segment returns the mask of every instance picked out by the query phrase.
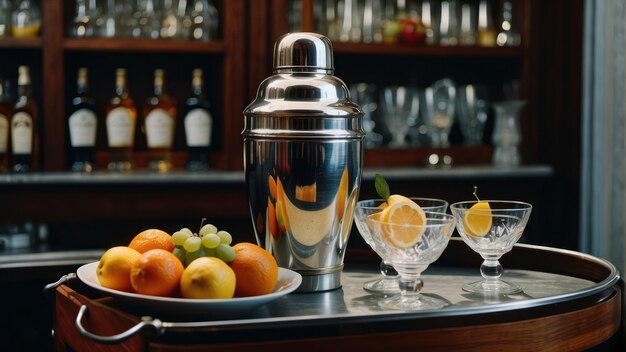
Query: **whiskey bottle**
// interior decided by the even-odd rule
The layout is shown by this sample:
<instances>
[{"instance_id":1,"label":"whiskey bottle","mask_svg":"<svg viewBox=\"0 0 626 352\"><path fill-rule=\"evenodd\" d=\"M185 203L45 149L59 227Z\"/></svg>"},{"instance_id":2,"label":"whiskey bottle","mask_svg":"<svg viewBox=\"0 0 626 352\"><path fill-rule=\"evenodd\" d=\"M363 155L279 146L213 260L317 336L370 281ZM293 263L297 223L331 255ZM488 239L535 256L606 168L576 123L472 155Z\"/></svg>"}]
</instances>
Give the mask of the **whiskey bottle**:
<instances>
[{"instance_id":1,"label":"whiskey bottle","mask_svg":"<svg viewBox=\"0 0 626 352\"><path fill-rule=\"evenodd\" d=\"M170 171L173 167L171 160L171 152L174 140L175 121L177 112L177 105L175 99L167 94L165 87L165 71L157 68L154 72L154 91L153 95L147 99L144 109L145 123L145 129L147 140L147 145L150 156L149 167L152 171L165 172Z\"/></svg>"},{"instance_id":2,"label":"whiskey bottle","mask_svg":"<svg viewBox=\"0 0 626 352\"><path fill-rule=\"evenodd\" d=\"M8 172L9 141L10 121L12 109L9 93L8 82L0 78L0 172Z\"/></svg>"},{"instance_id":3,"label":"whiskey bottle","mask_svg":"<svg viewBox=\"0 0 626 352\"><path fill-rule=\"evenodd\" d=\"M37 150L38 146L37 115L37 105L32 97L32 91L31 80L28 66L19 66L18 71L18 97L15 104L10 126L11 133L12 155L12 171L19 173L33 171L37 169Z\"/></svg>"},{"instance_id":4,"label":"whiskey bottle","mask_svg":"<svg viewBox=\"0 0 626 352\"><path fill-rule=\"evenodd\" d=\"M70 145L73 157L73 162L71 166L71 171L90 172L95 169L94 159L94 154L96 145L97 117L95 111L95 100L89 95L88 76L88 71L85 67L78 70L77 87L77 95L72 99L71 106L71 112L68 118L68 124L70 141Z\"/></svg>"},{"instance_id":5,"label":"whiskey bottle","mask_svg":"<svg viewBox=\"0 0 626 352\"><path fill-rule=\"evenodd\" d=\"M186 113L184 119L184 125L187 150L188 154L187 169L192 171L205 170L209 168L208 158L209 148L211 144L213 118L210 109L210 103L203 90L203 71L200 69L194 69L192 75L192 93L186 102Z\"/></svg>"},{"instance_id":6,"label":"whiskey bottle","mask_svg":"<svg viewBox=\"0 0 626 352\"><path fill-rule=\"evenodd\" d=\"M108 165L109 171L129 171L133 169L132 157L132 153L135 140L135 132L137 117L137 111L133 100L130 96L127 85L127 70L121 68L116 71L116 80L115 95L110 101L106 108L106 118L105 122L106 126L108 144L111 154L111 159Z\"/></svg>"}]
</instances>

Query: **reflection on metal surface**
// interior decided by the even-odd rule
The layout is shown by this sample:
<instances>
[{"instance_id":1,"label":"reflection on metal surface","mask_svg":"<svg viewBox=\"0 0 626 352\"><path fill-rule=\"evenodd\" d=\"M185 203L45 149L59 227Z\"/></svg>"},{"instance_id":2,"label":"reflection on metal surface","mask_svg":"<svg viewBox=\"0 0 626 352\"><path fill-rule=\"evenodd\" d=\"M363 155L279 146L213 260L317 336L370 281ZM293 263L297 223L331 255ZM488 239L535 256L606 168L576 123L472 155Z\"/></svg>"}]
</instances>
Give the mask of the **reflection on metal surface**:
<instances>
[{"instance_id":1,"label":"reflection on metal surface","mask_svg":"<svg viewBox=\"0 0 626 352\"><path fill-rule=\"evenodd\" d=\"M298 291L323 291L341 287L340 275L343 267L343 259L353 219L353 210L358 194L362 173L363 144L362 110L350 100L350 93L343 81L333 75L332 47L328 38L314 33L293 33L284 36L276 43L274 57L274 74L259 85L257 99L244 110L245 123L244 135L244 164L251 215L254 222L257 242L272 253L280 266L301 272L304 280Z\"/></svg>"}]
</instances>

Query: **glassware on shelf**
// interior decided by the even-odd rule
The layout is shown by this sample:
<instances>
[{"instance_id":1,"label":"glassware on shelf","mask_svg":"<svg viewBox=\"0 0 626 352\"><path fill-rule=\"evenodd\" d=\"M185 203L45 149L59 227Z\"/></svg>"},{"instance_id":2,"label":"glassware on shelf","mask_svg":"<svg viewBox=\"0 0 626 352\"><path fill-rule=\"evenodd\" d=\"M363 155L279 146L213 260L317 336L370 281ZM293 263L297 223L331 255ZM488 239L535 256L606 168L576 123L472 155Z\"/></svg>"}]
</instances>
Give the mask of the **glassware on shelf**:
<instances>
[{"instance_id":1,"label":"glassware on shelf","mask_svg":"<svg viewBox=\"0 0 626 352\"><path fill-rule=\"evenodd\" d=\"M482 0L479 2L478 19L478 29L477 44L480 46L492 47L496 45L496 30L493 23L493 14L491 1Z\"/></svg>"},{"instance_id":2,"label":"glassware on shelf","mask_svg":"<svg viewBox=\"0 0 626 352\"><path fill-rule=\"evenodd\" d=\"M458 44L458 34L457 5L457 0L443 0L441 3L440 28L439 39L439 44L445 46L453 46Z\"/></svg>"},{"instance_id":3,"label":"glassware on shelf","mask_svg":"<svg viewBox=\"0 0 626 352\"><path fill-rule=\"evenodd\" d=\"M138 0L137 7L137 11L135 15L138 19L136 23L136 27L133 28L131 36L134 37L140 37L154 39L158 39L160 35L161 24L160 19L161 18L159 8L155 4L155 0Z\"/></svg>"},{"instance_id":4,"label":"glassware on shelf","mask_svg":"<svg viewBox=\"0 0 626 352\"><path fill-rule=\"evenodd\" d=\"M69 36L79 38L92 37L94 34L94 26L95 28L94 20L90 17L88 9L88 5L87 0L76 0L75 16L73 19L69 29Z\"/></svg>"},{"instance_id":5,"label":"glassware on shelf","mask_svg":"<svg viewBox=\"0 0 626 352\"><path fill-rule=\"evenodd\" d=\"M0 0L0 38L5 38L11 36L11 22L12 6L10 0Z\"/></svg>"},{"instance_id":6,"label":"glassware on shelf","mask_svg":"<svg viewBox=\"0 0 626 352\"><path fill-rule=\"evenodd\" d=\"M99 36L100 34L101 28L104 24L102 15L103 13L103 9L101 5L102 0L87 0L87 15L91 20L92 29L93 33L93 36Z\"/></svg>"},{"instance_id":7,"label":"glassware on shelf","mask_svg":"<svg viewBox=\"0 0 626 352\"><path fill-rule=\"evenodd\" d=\"M362 41L365 43L381 43L383 40L383 35L381 23L383 19L383 0L364 0L364 6L362 12Z\"/></svg>"},{"instance_id":8,"label":"glassware on shelf","mask_svg":"<svg viewBox=\"0 0 626 352\"><path fill-rule=\"evenodd\" d=\"M486 88L470 84L461 86L457 88L457 105L456 110L459 121L461 132L463 136L465 144L470 145L478 145L482 144L483 134L485 125L488 115L488 104L486 96Z\"/></svg>"},{"instance_id":9,"label":"glassware on shelf","mask_svg":"<svg viewBox=\"0 0 626 352\"><path fill-rule=\"evenodd\" d=\"M173 0L163 0L163 11L161 19L161 23L160 38L167 39L180 39L182 35L182 20L178 14L177 7Z\"/></svg>"},{"instance_id":10,"label":"glassware on shelf","mask_svg":"<svg viewBox=\"0 0 626 352\"><path fill-rule=\"evenodd\" d=\"M522 138L520 128L519 121L521 109L526 105L526 101L522 100L506 100L508 101L498 102L492 104L495 114L495 119L492 137L492 141L494 145L493 164L500 167L514 167L521 164L521 157L519 147Z\"/></svg>"},{"instance_id":11,"label":"glassware on shelf","mask_svg":"<svg viewBox=\"0 0 626 352\"><path fill-rule=\"evenodd\" d=\"M465 46L471 46L476 44L476 17L475 8L469 3L463 3L461 6L461 20L459 38L459 44Z\"/></svg>"},{"instance_id":12,"label":"glassware on shelf","mask_svg":"<svg viewBox=\"0 0 626 352\"><path fill-rule=\"evenodd\" d=\"M438 20L434 6L431 0L423 0L421 8L421 20L426 28L426 36L425 43L431 45L439 42L439 31Z\"/></svg>"},{"instance_id":13,"label":"glassware on shelf","mask_svg":"<svg viewBox=\"0 0 626 352\"><path fill-rule=\"evenodd\" d=\"M496 42L498 46L519 46L521 43L521 38L520 34L513 26L513 6L511 1L505 0L502 5L502 22L500 27L501 31L497 34Z\"/></svg>"},{"instance_id":14,"label":"glassware on shelf","mask_svg":"<svg viewBox=\"0 0 626 352\"><path fill-rule=\"evenodd\" d=\"M391 295L400 293L398 282L399 277L391 262L383 259L380 264L380 270L382 278L373 280L364 283L363 288L369 293L377 295ZM386 202L382 199L372 199L368 200L363 200L358 202L355 210L355 223L364 240L371 246L375 245L366 222L367 217L381 211L381 205ZM410 198L426 212L446 213L449 202L440 199L424 198Z\"/></svg>"},{"instance_id":15,"label":"glassware on shelf","mask_svg":"<svg viewBox=\"0 0 626 352\"><path fill-rule=\"evenodd\" d=\"M288 32L298 32L302 31L302 26L301 22L302 16L302 0L293 0L287 2L288 8L287 12L288 28Z\"/></svg>"},{"instance_id":16,"label":"glassware on shelf","mask_svg":"<svg viewBox=\"0 0 626 352\"><path fill-rule=\"evenodd\" d=\"M365 148L375 148L380 146L383 141L383 136L374 130L376 125L375 116L378 107L377 98L376 100L377 89L374 84L362 83L358 83L350 85L350 94L353 101L360 106L364 113L362 120L363 128L365 132L364 145Z\"/></svg>"},{"instance_id":17,"label":"glassware on shelf","mask_svg":"<svg viewBox=\"0 0 626 352\"><path fill-rule=\"evenodd\" d=\"M193 0L191 8L191 39L207 41L216 39L218 36L218 30L219 18L217 9L207 0Z\"/></svg>"},{"instance_id":18,"label":"glassware on shelf","mask_svg":"<svg viewBox=\"0 0 626 352\"><path fill-rule=\"evenodd\" d=\"M406 139L409 128L417 120L419 112L419 93L417 88L405 86L388 86L383 88L382 93L381 100L383 116L382 119L393 138L389 145L391 147L401 148L409 146Z\"/></svg>"},{"instance_id":19,"label":"glassware on shelf","mask_svg":"<svg viewBox=\"0 0 626 352\"><path fill-rule=\"evenodd\" d=\"M502 255L509 252L522 235L531 213L532 205L524 202L496 200L487 201L468 201L453 203L450 207L456 221L456 228L463 240L469 247L480 255L484 260L480 268L483 279L463 285L463 290L468 292L491 295L520 293L524 290L517 284L504 281L500 279L504 271L499 261Z\"/></svg>"},{"instance_id":20,"label":"glassware on shelf","mask_svg":"<svg viewBox=\"0 0 626 352\"><path fill-rule=\"evenodd\" d=\"M12 13L12 30L11 30L13 37L21 38L22 37L34 37L39 35L42 23L42 19L39 7L38 5L30 0L21 0Z\"/></svg>"},{"instance_id":21,"label":"glassware on shelf","mask_svg":"<svg viewBox=\"0 0 626 352\"><path fill-rule=\"evenodd\" d=\"M365 236L371 236L371 247L384 260L390 262L399 275L398 284L401 294L381 298L378 302L378 306L384 309L392 309L410 311L438 309L447 306L446 301L419 293L424 285L421 274L429 265L437 260L445 249L454 230L454 218L450 215L444 213L424 212L425 223L418 225L398 224L383 221L377 212L366 217L367 230ZM399 241L397 237L402 237L403 241Z\"/></svg>"},{"instance_id":22,"label":"glassware on shelf","mask_svg":"<svg viewBox=\"0 0 626 352\"><path fill-rule=\"evenodd\" d=\"M432 86L425 88L423 95L423 102L422 107L432 146L438 148L444 148L449 146L449 135L454 119L456 92L455 82L448 78L436 81Z\"/></svg>"},{"instance_id":23,"label":"glassware on shelf","mask_svg":"<svg viewBox=\"0 0 626 352\"><path fill-rule=\"evenodd\" d=\"M107 0L106 5L104 9L100 20L102 24L99 28L99 36L106 38L112 38L122 36L123 30L123 25L122 16L124 15L120 10L116 1L117 0Z\"/></svg>"}]
</instances>

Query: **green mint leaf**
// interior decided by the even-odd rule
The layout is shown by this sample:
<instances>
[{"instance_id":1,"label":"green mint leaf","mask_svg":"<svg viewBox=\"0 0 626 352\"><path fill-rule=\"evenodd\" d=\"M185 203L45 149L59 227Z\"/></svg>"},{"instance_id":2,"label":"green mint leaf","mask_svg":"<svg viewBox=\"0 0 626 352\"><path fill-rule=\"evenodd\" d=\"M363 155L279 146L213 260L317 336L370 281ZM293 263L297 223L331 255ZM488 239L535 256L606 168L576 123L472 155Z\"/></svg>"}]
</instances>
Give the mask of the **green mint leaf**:
<instances>
[{"instance_id":1,"label":"green mint leaf","mask_svg":"<svg viewBox=\"0 0 626 352\"><path fill-rule=\"evenodd\" d=\"M376 174L375 177L375 188L379 196L385 200L386 202L388 198L389 198L390 194L389 186L388 185L384 178L380 174Z\"/></svg>"}]
</instances>

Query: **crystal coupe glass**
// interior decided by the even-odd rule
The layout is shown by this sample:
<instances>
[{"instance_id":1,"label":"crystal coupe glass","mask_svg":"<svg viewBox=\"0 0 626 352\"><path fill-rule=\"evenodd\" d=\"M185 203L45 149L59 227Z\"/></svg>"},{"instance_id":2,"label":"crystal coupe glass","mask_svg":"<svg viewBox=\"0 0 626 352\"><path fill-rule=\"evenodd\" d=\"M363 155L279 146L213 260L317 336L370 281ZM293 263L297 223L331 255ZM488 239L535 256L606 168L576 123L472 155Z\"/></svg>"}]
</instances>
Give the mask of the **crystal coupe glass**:
<instances>
[{"instance_id":1,"label":"crystal coupe glass","mask_svg":"<svg viewBox=\"0 0 626 352\"><path fill-rule=\"evenodd\" d=\"M385 260L391 263L399 274L399 280L400 294L389 297L383 297L378 302L379 307L386 309L408 310L410 311L442 308L447 304L443 300L427 296L420 293L423 286L421 274L432 263L438 259L446 247L454 230L454 217L448 214L440 213L424 212L426 222L421 225L410 225L390 223L381 221L378 213L373 213L366 217L367 231L366 236L371 236L372 248Z\"/></svg>"},{"instance_id":2,"label":"crystal coupe glass","mask_svg":"<svg viewBox=\"0 0 626 352\"><path fill-rule=\"evenodd\" d=\"M365 282L363 286L364 290L371 294L384 295L392 295L401 293L398 284L399 275L391 263L385 260L381 260L380 267L380 271L383 277L379 279L372 280ZM373 246L372 237L367 226L366 221L367 216L381 211L381 204L386 202L382 199L370 199L357 202L354 218L357 227L362 237L368 245ZM424 211L431 212L446 213L449 204L446 200L431 198L414 197L410 199L421 207Z\"/></svg>"},{"instance_id":3,"label":"crystal coupe glass","mask_svg":"<svg viewBox=\"0 0 626 352\"><path fill-rule=\"evenodd\" d=\"M524 202L496 200L486 201L467 201L455 203L450 206L451 211L455 218L457 231L467 245L484 259L480 269L483 279L463 285L463 290L474 293L489 294L513 294L522 292L522 288L517 284L504 281L500 279L504 271L499 261L502 255L509 252L522 235L531 213L532 205Z\"/></svg>"}]
</instances>

